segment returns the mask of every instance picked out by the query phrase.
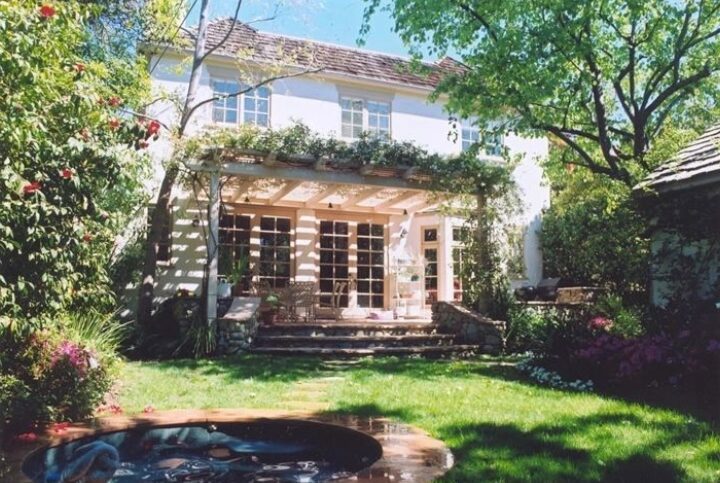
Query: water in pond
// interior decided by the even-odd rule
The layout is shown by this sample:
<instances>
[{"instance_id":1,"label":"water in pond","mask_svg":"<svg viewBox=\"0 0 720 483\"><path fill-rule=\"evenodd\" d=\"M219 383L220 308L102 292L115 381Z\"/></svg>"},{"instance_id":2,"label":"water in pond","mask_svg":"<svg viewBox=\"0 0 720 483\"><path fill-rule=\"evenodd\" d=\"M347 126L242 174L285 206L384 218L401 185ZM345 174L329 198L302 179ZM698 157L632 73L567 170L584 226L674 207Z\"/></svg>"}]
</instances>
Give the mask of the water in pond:
<instances>
[{"instance_id":1,"label":"water in pond","mask_svg":"<svg viewBox=\"0 0 720 483\"><path fill-rule=\"evenodd\" d=\"M224 423L190 426L143 428L104 434L33 452L25 461L22 469L34 482L58 481L62 472L77 457L79 448L93 441L102 441L117 449L121 462L110 482L312 482L329 481L347 478L378 460L382 453L381 447L375 439L363 433L339 426L305 421L285 420L260 420L246 423Z\"/></svg>"}]
</instances>

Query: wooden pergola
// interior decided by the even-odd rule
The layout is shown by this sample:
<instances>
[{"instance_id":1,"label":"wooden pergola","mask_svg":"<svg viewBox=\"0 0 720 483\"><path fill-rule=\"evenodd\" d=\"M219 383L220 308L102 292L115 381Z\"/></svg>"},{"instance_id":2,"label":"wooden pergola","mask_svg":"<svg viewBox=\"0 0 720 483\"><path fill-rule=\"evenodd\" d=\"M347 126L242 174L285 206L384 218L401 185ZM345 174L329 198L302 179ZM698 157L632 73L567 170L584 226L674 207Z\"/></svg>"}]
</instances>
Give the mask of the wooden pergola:
<instances>
[{"instance_id":1,"label":"wooden pergola","mask_svg":"<svg viewBox=\"0 0 720 483\"><path fill-rule=\"evenodd\" d=\"M217 315L218 250L220 203L242 201L256 205L319 209L329 206L343 211L397 215L431 211L438 208L441 197L452 197L453 193L432 193L431 176L412 166L383 166L363 163L352 160L306 156L280 156L275 153L233 148L207 148L199 158L187 166L194 172L205 173L209 176L208 205L208 269L207 302L209 322L215 320ZM221 193L221 180L229 176L233 181L227 193Z\"/></svg>"}]
</instances>

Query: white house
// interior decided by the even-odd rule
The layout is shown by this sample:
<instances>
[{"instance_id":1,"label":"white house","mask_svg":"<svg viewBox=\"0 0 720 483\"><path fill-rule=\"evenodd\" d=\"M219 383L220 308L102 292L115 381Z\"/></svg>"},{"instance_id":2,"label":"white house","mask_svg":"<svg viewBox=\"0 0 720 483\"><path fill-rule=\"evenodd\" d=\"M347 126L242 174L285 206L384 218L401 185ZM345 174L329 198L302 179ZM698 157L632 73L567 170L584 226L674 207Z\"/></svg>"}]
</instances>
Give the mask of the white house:
<instances>
[{"instance_id":1,"label":"white house","mask_svg":"<svg viewBox=\"0 0 720 483\"><path fill-rule=\"evenodd\" d=\"M228 163L221 174L233 177L220 194L225 208L219 226L220 274L224 258L247 254L256 268L255 276L278 288L292 280L317 283L322 296L327 298L337 280L350 280L339 302L350 313L362 315L374 310L393 309L403 297L397 276L398 257L406 264L421 267L416 277L419 298L402 310L425 310L434 300L449 301L460 297L462 288L453 268L461 253L457 234L464 221L442 216L410 174L402 171L335 172L332 167L300 169L257 160L249 163ZM401 57L261 32L238 24L226 42L209 56L202 71L199 99L210 99L214 93L229 93L274 73L279 63L297 70L320 67L320 71L275 81L237 99L230 98L206 104L193 117L190 133L198 136L210 125L233 126L245 122L279 129L299 120L318 133L352 142L364 131L401 141L408 141L440 154L456 154L481 138L478 128L464 122L456 140L449 136L449 115L441 100L433 103L427 99L444 73L457 72L461 65L448 58L426 66L428 75L411 74L409 60ZM172 201L172 225L160 253L161 263L155 295L163 299L180 289L199 290L207 251L197 220L204 217L207 201L199 206L192 194L178 187ZM523 217L525 278L533 284L541 280L542 270L537 231L542 210L550 199L537 161L548 154L548 140L524 138L511 134L488 142L484 155L502 161L500 148L523 159L514 172L525 204ZM157 94L183 98L187 89L190 50L149 48L152 84ZM154 103L148 113L170 126L177 121L177 111L172 101ZM209 46L215 45L231 27L231 20L219 19L209 26ZM159 159L167 155L168 142L160 141L153 148Z\"/></svg>"}]
</instances>

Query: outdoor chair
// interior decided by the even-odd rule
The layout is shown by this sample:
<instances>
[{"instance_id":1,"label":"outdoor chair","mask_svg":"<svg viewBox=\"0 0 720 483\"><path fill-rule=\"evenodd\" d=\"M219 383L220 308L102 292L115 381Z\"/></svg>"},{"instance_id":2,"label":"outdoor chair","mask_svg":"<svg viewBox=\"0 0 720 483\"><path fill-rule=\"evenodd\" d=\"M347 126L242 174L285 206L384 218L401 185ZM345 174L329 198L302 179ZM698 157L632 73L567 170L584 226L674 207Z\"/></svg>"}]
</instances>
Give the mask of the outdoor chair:
<instances>
[{"instance_id":1,"label":"outdoor chair","mask_svg":"<svg viewBox=\"0 0 720 483\"><path fill-rule=\"evenodd\" d=\"M342 282L338 281L334 283L332 296L331 299L331 305L336 322L341 321L343 317L342 315L343 309L340 302L342 297L345 293L346 289L348 285L348 282Z\"/></svg>"}]
</instances>

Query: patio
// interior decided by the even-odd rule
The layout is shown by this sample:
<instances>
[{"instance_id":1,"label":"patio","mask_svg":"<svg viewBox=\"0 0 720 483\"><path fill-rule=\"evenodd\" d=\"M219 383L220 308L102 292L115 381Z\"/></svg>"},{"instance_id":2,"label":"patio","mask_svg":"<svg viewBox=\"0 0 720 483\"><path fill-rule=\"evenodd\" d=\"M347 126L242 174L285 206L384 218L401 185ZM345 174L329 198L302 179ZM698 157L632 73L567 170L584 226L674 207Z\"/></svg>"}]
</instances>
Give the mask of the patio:
<instances>
[{"instance_id":1,"label":"patio","mask_svg":"<svg viewBox=\"0 0 720 483\"><path fill-rule=\"evenodd\" d=\"M283 309L277 322L396 320L429 321L433 302L458 300L463 295L459 272L462 249L460 234L464 220L440 213L440 206L454 196L430 191L428 176L411 167L386 167L334 159L321 159L299 156L279 159L272 153L232 149L207 149L198 161L190 164L191 170L206 175L207 189L196 190L197 206L208 206L207 212L195 211L192 228L198 229L199 220L207 217L208 291L209 318L215 318L218 293L217 280L230 275L236 263L248 263L248 268L233 288L233 295L256 295L266 302L271 295ZM223 296L228 288L221 286Z\"/></svg>"}]
</instances>

